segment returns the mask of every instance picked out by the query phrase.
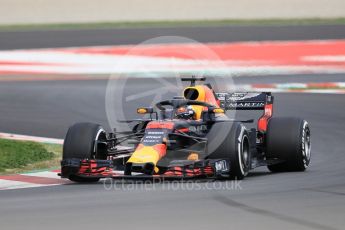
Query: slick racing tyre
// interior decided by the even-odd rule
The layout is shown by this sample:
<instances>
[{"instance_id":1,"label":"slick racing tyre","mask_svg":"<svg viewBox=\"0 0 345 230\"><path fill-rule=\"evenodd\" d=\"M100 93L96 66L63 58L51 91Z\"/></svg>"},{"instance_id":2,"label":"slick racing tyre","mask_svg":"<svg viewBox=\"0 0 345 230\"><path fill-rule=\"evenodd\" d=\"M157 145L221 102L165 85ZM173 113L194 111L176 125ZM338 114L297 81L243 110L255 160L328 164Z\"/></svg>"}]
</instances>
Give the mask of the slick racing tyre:
<instances>
[{"instance_id":1,"label":"slick racing tyre","mask_svg":"<svg viewBox=\"0 0 345 230\"><path fill-rule=\"evenodd\" d=\"M106 133L104 129L100 125L91 123L77 123L69 128L64 141L63 150L63 159L69 159L73 158L82 159L94 159L107 160L107 147L101 142L105 142L106 138ZM80 182L97 182L100 178L86 178L75 175L70 175L69 178L71 181Z\"/></svg>"},{"instance_id":2,"label":"slick racing tyre","mask_svg":"<svg viewBox=\"0 0 345 230\"><path fill-rule=\"evenodd\" d=\"M235 179L242 180L248 173L250 169L251 163L251 159L249 139L248 132L242 124L238 122L221 122L219 123L215 123L211 129L208 135L208 154L210 159L229 159L230 163L230 173L229 175L230 179Z\"/></svg>"},{"instance_id":3,"label":"slick racing tyre","mask_svg":"<svg viewBox=\"0 0 345 230\"><path fill-rule=\"evenodd\" d=\"M308 124L305 120L297 118L271 118L268 125L267 134L267 159L276 159L281 160L281 163L269 165L267 166L269 170L273 172L296 171L304 171L309 166L311 154L310 129Z\"/></svg>"}]
</instances>

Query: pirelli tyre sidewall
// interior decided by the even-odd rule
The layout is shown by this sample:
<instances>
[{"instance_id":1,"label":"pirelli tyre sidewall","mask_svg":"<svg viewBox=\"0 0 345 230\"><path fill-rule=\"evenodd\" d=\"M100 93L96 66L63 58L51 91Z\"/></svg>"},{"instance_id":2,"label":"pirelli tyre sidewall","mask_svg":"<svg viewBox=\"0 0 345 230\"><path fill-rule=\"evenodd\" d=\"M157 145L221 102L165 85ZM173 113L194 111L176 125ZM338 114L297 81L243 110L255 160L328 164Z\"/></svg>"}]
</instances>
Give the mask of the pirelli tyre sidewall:
<instances>
[{"instance_id":1,"label":"pirelli tyre sidewall","mask_svg":"<svg viewBox=\"0 0 345 230\"><path fill-rule=\"evenodd\" d=\"M280 117L276 117L278 118L273 118L269 121L266 139L266 146L267 150L266 157L269 159L277 159L282 161L281 163L270 165L268 165L269 170L274 172L293 171L303 171L307 169L309 165L311 156L311 147L310 130L308 122L302 119L298 118Z\"/></svg>"},{"instance_id":2,"label":"pirelli tyre sidewall","mask_svg":"<svg viewBox=\"0 0 345 230\"><path fill-rule=\"evenodd\" d=\"M64 141L63 152L63 159L69 158L90 159L106 159L106 154L99 149L97 149L97 145L95 145L96 141L102 140L106 140L106 133L104 129L100 125L91 123L77 123L69 128Z\"/></svg>"},{"instance_id":3,"label":"pirelli tyre sidewall","mask_svg":"<svg viewBox=\"0 0 345 230\"><path fill-rule=\"evenodd\" d=\"M77 123L69 128L64 141L63 150L63 159L68 159L72 158L81 159L107 159L106 149L100 149L96 143L106 139L106 133L104 129L100 125L91 123ZM88 178L80 177L76 175L71 175L69 178L70 180L78 182L94 182L100 180L97 178Z\"/></svg>"},{"instance_id":4,"label":"pirelli tyre sidewall","mask_svg":"<svg viewBox=\"0 0 345 230\"><path fill-rule=\"evenodd\" d=\"M244 125L239 122L221 122L213 125L208 135L208 153L210 159L230 159L230 179L235 179L242 180L248 173L250 169L251 161L251 156L249 142L249 138L248 133ZM222 138L222 142L218 143L212 139L220 136L220 133L227 138ZM212 146L213 143L217 143L217 146Z\"/></svg>"}]
</instances>

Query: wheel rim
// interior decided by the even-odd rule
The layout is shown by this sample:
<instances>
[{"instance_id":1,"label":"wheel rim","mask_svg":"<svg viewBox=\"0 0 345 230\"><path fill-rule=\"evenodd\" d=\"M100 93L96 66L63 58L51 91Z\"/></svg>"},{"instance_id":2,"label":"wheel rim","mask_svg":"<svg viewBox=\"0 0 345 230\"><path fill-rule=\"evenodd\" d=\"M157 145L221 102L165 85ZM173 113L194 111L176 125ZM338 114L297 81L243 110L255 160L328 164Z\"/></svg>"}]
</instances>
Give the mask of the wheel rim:
<instances>
[{"instance_id":1,"label":"wheel rim","mask_svg":"<svg viewBox=\"0 0 345 230\"><path fill-rule=\"evenodd\" d=\"M106 133L104 129L100 129L97 134L95 138L94 151L93 158L95 159L102 158L106 157L103 155L106 153L100 153L100 149L99 151L97 142L100 141L105 141L106 139Z\"/></svg>"},{"instance_id":2,"label":"wheel rim","mask_svg":"<svg viewBox=\"0 0 345 230\"><path fill-rule=\"evenodd\" d=\"M302 135L302 156L303 164L304 168L307 168L309 164L311 155L311 145L310 134L310 130L306 121L304 121Z\"/></svg>"},{"instance_id":3,"label":"wheel rim","mask_svg":"<svg viewBox=\"0 0 345 230\"><path fill-rule=\"evenodd\" d=\"M247 174L249 166L249 150L248 141L245 135L242 140L241 146L241 150L240 163L241 170L245 176Z\"/></svg>"}]
</instances>

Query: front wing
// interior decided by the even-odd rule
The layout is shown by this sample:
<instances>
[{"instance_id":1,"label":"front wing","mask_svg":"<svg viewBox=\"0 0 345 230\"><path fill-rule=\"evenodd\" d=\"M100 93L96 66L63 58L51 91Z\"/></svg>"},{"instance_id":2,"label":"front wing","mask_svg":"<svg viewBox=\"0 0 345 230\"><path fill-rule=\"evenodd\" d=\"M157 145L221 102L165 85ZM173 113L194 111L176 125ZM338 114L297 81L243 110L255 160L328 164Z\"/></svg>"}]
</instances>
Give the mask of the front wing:
<instances>
[{"instance_id":1,"label":"front wing","mask_svg":"<svg viewBox=\"0 0 345 230\"><path fill-rule=\"evenodd\" d=\"M169 180L186 179L209 178L217 178L228 177L230 172L229 164L230 165L229 159L210 159L197 161L181 160L172 161L167 168L163 169L165 173L151 175L139 173L133 173L130 175L124 175L124 171L120 170L116 170L116 166L112 160L82 160L73 158L61 161L61 173L58 174L63 178L68 178L72 175L87 178L107 178L120 179L149 180L160 179Z\"/></svg>"}]
</instances>

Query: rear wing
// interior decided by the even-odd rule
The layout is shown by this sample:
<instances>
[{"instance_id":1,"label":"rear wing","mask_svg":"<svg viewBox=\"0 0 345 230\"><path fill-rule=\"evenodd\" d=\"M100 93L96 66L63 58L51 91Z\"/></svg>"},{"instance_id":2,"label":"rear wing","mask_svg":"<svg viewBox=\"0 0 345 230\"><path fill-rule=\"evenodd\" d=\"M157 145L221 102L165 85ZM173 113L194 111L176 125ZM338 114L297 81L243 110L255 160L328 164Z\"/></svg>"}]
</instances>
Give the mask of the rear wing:
<instances>
[{"instance_id":1,"label":"rear wing","mask_svg":"<svg viewBox=\"0 0 345 230\"><path fill-rule=\"evenodd\" d=\"M216 93L217 98L220 102L220 107L226 110L264 110L262 115L258 120L257 126L257 130L262 133L266 133L268 127L268 123L273 114L273 97L270 92L253 93L251 92L245 92L241 93Z\"/></svg>"},{"instance_id":2,"label":"rear wing","mask_svg":"<svg viewBox=\"0 0 345 230\"><path fill-rule=\"evenodd\" d=\"M254 92L238 92L234 93L216 93L217 98L220 102L220 107L225 110L263 110L265 109L265 105L273 104L273 97L270 92L252 93Z\"/></svg>"}]
</instances>

